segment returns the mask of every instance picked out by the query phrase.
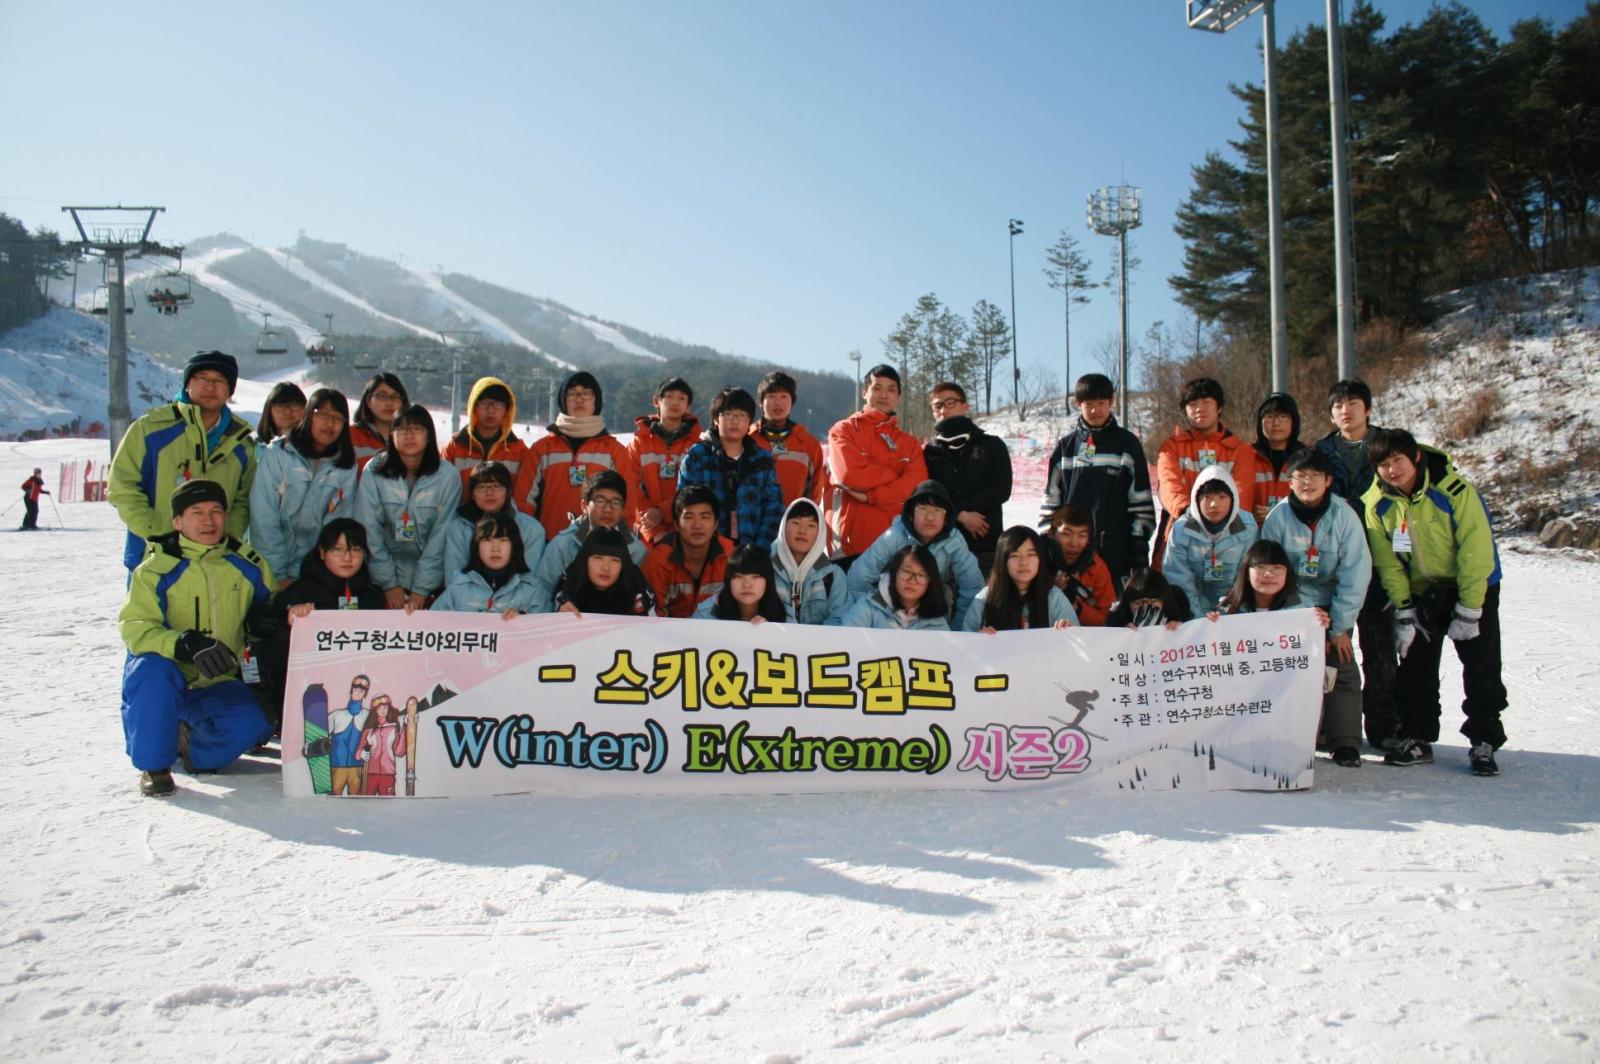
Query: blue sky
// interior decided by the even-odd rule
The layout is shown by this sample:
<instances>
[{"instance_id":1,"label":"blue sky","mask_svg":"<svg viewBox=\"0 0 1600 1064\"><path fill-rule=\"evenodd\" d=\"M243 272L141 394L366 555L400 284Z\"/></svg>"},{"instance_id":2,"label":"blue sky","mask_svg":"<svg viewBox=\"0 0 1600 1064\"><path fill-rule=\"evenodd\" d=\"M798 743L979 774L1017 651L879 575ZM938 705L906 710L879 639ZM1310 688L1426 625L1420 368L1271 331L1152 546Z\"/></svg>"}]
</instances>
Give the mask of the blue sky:
<instances>
[{"instance_id":1,"label":"blue sky","mask_svg":"<svg viewBox=\"0 0 1600 1064\"><path fill-rule=\"evenodd\" d=\"M1045 284L1042 255L1063 228L1075 234L1103 275L1111 243L1084 228L1084 195L1122 180L1145 189L1145 226L1134 238L1143 266L1131 285L1133 331L1181 316L1164 280L1182 261L1171 225L1194 163L1235 135L1240 112L1227 83L1260 79L1259 18L1223 37L1187 29L1177 0L1059 0L1055 3L569 3L61 4L0 0L0 209L32 226L63 227L62 203L122 202L166 205L155 235L172 242L227 230L268 245L292 243L298 231L374 253L459 270L658 333L776 362L848 372L851 348L873 361L894 321L928 290L964 313L981 297L1008 308L1007 218L1027 223L1015 246L1019 357L1061 371L1061 298ZM1090 369L1090 347L1116 330L1115 293L1101 289L1073 315L1074 374ZM1472 6L1502 38L1515 19L1540 14L1560 26L1582 12L1582 0L1481 0ZM1323 16L1315 0L1279 0L1280 39ZM1423 17L1423 0L1381 2L1391 27Z\"/></svg>"}]
</instances>

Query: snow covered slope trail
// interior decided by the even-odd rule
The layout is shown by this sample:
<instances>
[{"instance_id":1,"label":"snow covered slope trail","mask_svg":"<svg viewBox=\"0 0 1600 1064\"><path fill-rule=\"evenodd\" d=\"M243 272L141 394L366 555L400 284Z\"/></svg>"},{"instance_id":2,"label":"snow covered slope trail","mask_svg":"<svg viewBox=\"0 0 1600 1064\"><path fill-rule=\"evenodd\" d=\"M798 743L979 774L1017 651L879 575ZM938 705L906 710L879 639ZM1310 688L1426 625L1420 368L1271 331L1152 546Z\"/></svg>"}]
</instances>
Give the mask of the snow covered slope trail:
<instances>
[{"instance_id":1,"label":"snow covered slope trail","mask_svg":"<svg viewBox=\"0 0 1600 1064\"><path fill-rule=\"evenodd\" d=\"M138 798L118 723L120 528L105 504L61 506L66 531L0 535L9 594L1 595L0 748L6 751L0 826L0 1055L7 1059L121 1060L133 1044L152 1057L293 1060L1248 1060L1589 1061L1600 1044L1600 735L1593 619L1550 605L1600 600L1600 565L1507 549L1504 613L1512 738L1499 779L1473 779L1453 731L1431 768L1318 769L1318 788L1303 794L906 794L676 800L286 801L274 763L248 759L218 777L187 778L169 801ZM32 467L79 457L102 457L103 440L0 444L0 476L17 485ZM1449 665L1446 704L1460 700Z\"/></svg>"}]
</instances>

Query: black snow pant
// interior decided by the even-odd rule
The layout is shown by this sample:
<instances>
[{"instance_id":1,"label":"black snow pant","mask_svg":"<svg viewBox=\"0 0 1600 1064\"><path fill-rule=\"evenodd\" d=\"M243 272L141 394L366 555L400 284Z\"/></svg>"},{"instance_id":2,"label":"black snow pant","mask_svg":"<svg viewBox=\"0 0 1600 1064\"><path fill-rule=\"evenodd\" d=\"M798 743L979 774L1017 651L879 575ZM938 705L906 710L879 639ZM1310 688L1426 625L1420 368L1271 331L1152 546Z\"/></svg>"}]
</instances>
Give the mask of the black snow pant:
<instances>
[{"instance_id":1,"label":"black snow pant","mask_svg":"<svg viewBox=\"0 0 1600 1064\"><path fill-rule=\"evenodd\" d=\"M1394 625L1392 608L1379 580L1374 573L1365 600L1357 618L1357 630L1363 677L1362 713L1366 738L1373 747L1381 747L1384 741L1395 736L1398 723L1395 701L1396 683L1396 660L1394 650Z\"/></svg>"},{"instance_id":2,"label":"black snow pant","mask_svg":"<svg viewBox=\"0 0 1600 1064\"><path fill-rule=\"evenodd\" d=\"M38 526L37 521L39 513L39 506L36 500L24 496L25 512L21 526L21 530L36 530Z\"/></svg>"},{"instance_id":3,"label":"black snow pant","mask_svg":"<svg viewBox=\"0 0 1600 1064\"><path fill-rule=\"evenodd\" d=\"M1500 585L1489 586L1483 605L1478 638L1454 645L1463 670L1464 699L1462 706L1467 718L1459 730L1472 744L1487 742L1498 749L1506 740L1500 713L1507 707L1507 693L1502 681L1501 641L1498 611ZM1424 637L1420 631L1405 658L1399 664L1396 679L1401 731L1406 738L1432 743L1439 739L1441 714L1439 671L1445 634Z\"/></svg>"}]
</instances>

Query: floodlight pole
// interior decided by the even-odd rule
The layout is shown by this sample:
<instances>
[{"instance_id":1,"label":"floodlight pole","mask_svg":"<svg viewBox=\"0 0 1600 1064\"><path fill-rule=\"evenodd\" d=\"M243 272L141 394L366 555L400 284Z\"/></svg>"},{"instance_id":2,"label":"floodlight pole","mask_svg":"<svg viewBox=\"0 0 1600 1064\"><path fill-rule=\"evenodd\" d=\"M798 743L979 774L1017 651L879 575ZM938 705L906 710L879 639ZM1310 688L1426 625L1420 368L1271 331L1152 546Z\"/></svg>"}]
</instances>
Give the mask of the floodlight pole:
<instances>
[{"instance_id":1,"label":"floodlight pole","mask_svg":"<svg viewBox=\"0 0 1600 1064\"><path fill-rule=\"evenodd\" d=\"M1011 351L1013 366L1013 404L1014 410L1020 409L1020 371L1018 366L1016 329L1015 298L1014 238L1023 232L1023 221L1015 218L1008 220L1010 259L1011 331Z\"/></svg>"},{"instance_id":2,"label":"floodlight pole","mask_svg":"<svg viewBox=\"0 0 1600 1064\"><path fill-rule=\"evenodd\" d=\"M1099 234L1117 237L1119 242L1118 259L1119 285L1119 418L1125 427L1129 421L1129 401L1130 351L1128 332L1127 271L1127 232L1141 225L1142 215L1139 188L1121 185L1101 188L1087 197L1087 218L1090 229Z\"/></svg>"},{"instance_id":3,"label":"floodlight pole","mask_svg":"<svg viewBox=\"0 0 1600 1064\"><path fill-rule=\"evenodd\" d=\"M847 357L854 363L853 374L853 388L852 413L859 412L861 401L862 388L860 378L860 366L862 359L862 353L858 350L852 350Z\"/></svg>"},{"instance_id":4,"label":"floodlight pole","mask_svg":"<svg viewBox=\"0 0 1600 1064\"><path fill-rule=\"evenodd\" d=\"M107 423L110 448L113 458L132 421L127 384L127 342L125 272L126 258L157 255L182 258L183 246L166 246L150 240L149 235L157 214L166 209L158 206L127 207L119 204L114 206L63 206L62 211L70 214L80 237L66 247L80 255L93 252L104 257L106 273L108 327L107 374L108 396ZM83 216L95 212L115 212L127 216L145 214L142 222L111 223L86 229Z\"/></svg>"},{"instance_id":5,"label":"floodlight pole","mask_svg":"<svg viewBox=\"0 0 1600 1064\"><path fill-rule=\"evenodd\" d=\"M1341 25L1339 15L1340 0L1326 0L1327 21L1326 28L1329 74L1331 157L1333 172L1337 324L1338 334L1338 371L1340 379L1353 379L1357 374L1355 342L1354 269L1351 227L1351 210L1346 142L1346 94Z\"/></svg>"},{"instance_id":6,"label":"floodlight pole","mask_svg":"<svg viewBox=\"0 0 1600 1064\"><path fill-rule=\"evenodd\" d=\"M1288 390L1288 345L1286 323L1286 303L1282 240L1281 176L1279 163L1275 45L1275 0L1188 0L1187 17L1191 28L1224 33L1238 25L1259 7L1263 16L1263 41L1266 162L1267 178L1272 390Z\"/></svg>"}]
</instances>

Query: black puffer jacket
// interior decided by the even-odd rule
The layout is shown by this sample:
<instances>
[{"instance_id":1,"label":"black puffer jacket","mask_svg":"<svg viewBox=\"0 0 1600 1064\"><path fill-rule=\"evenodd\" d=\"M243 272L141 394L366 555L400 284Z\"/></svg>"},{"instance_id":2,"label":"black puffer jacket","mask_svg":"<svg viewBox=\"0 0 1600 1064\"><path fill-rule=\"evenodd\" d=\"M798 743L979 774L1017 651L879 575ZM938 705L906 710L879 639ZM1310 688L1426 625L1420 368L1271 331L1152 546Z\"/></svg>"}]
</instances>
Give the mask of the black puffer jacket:
<instances>
[{"instance_id":1,"label":"black puffer jacket","mask_svg":"<svg viewBox=\"0 0 1600 1064\"><path fill-rule=\"evenodd\" d=\"M1011 457L1003 440L986 433L967 417L952 417L936 423L933 439L923 448L930 478L944 486L951 494L956 512L971 511L983 514L989 525L987 536L975 537L961 529L972 552L993 554L1003 525L1002 507L1011 497L1012 483Z\"/></svg>"}]
</instances>

